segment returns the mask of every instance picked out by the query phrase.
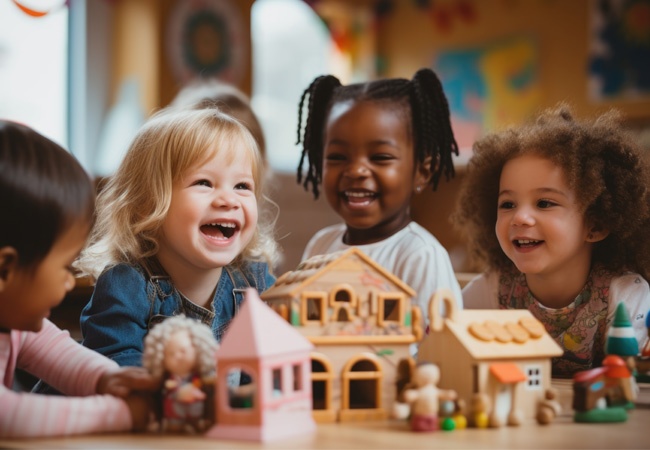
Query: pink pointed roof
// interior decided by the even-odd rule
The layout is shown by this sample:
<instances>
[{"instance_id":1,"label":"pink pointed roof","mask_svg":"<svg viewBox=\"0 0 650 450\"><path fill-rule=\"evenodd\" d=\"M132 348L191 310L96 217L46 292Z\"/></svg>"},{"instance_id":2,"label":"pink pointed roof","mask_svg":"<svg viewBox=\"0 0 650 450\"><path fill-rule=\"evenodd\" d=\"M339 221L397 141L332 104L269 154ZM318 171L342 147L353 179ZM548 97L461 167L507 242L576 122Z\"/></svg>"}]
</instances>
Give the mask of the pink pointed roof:
<instances>
[{"instance_id":1,"label":"pink pointed roof","mask_svg":"<svg viewBox=\"0 0 650 450\"><path fill-rule=\"evenodd\" d=\"M293 327L261 300L255 289L249 288L246 292L245 298L239 311L232 321L227 331L222 339L220 347L216 354L217 359L255 358L265 356L272 356L296 352L312 350L313 345Z\"/></svg>"}]
</instances>

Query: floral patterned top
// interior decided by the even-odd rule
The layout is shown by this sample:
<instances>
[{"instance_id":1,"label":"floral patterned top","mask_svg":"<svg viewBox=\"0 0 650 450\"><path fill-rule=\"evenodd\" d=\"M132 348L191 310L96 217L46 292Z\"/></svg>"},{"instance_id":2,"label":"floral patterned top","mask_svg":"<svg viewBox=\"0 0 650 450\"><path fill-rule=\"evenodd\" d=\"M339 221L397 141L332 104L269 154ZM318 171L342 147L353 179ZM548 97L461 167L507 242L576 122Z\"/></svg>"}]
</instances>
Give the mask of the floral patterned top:
<instances>
[{"instance_id":1,"label":"floral patterned top","mask_svg":"<svg viewBox=\"0 0 650 450\"><path fill-rule=\"evenodd\" d=\"M499 278L499 308L504 309L527 309L545 325L547 331L564 351L563 356L552 359L552 377L571 377L575 372L600 366L605 355L605 344L607 338L610 284L614 274L602 268L594 268L591 272L586 284L571 304L563 308L557 309L547 308L534 298L527 285L525 275L521 273L502 273Z\"/></svg>"}]
</instances>

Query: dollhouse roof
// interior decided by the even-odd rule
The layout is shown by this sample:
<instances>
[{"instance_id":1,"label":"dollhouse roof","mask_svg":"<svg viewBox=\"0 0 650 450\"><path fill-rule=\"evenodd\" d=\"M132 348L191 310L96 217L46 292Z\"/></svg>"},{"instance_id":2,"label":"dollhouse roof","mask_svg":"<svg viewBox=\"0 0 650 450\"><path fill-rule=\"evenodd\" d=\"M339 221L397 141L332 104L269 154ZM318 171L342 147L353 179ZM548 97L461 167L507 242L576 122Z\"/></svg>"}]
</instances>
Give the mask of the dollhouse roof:
<instances>
[{"instance_id":1,"label":"dollhouse roof","mask_svg":"<svg viewBox=\"0 0 650 450\"><path fill-rule=\"evenodd\" d=\"M220 358L229 359L255 358L263 356L273 356L297 352L307 352L314 348L312 344L293 327L283 319L260 299L255 289L249 288L246 292L245 298L239 311L232 321L222 340L216 355L218 361Z\"/></svg>"},{"instance_id":2,"label":"dollhouse roof","mask_svg":"<svg viewBox=\"0 0 650 450\"><path fill-rule=\"evenodd\" d=\"M463 346L475 360L531 358L536 357L553 357L562 355L563 351L546 331L541 323L527 310L461 310L454 313L453 319L448 318L444 320L445 328L460 341ZM523 325L529 324L532 331L528 333Z\"/></svg>"},{"instance_id":3,"label":"dollhouse roof","mask_svg":"<svg viewBox=\"0 0 650 450\"><path fill-rule=\"evenodd\" d=\"M278 278L273 286L263 293L262 297L266 300L283 297L294 297L327 273L333 271L339 271L347 274L366 271L371 272L373 276L376 274L396 287L410 297L414 297L416 293L413 289L389 271L384 268L358 248L354 247L349 249L333 253L314 256L300 263L295 271L289 271L283 274Z\"/></svg>"}]
</instances>

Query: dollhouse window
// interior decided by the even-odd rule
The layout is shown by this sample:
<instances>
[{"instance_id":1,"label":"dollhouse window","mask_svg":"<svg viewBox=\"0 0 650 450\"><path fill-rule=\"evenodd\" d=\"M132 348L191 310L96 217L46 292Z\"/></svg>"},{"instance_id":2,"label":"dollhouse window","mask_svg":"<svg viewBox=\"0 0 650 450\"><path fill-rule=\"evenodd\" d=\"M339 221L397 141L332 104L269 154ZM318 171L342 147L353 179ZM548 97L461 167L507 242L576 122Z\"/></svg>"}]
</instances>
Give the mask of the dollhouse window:
<instances>
[{"instance_id":1,"label":"dollhouse window","mask_svg":"<svg viewBox=\"0 0 650 450\"><path fill-rule=\"evenodd\" d=\"M380 369L374 361L364 358L354 363L351 367L349 371L343 374L343 383L347 383L348 405L348 409L371 409L378 408L380 400L379 396L382 374Z\"/></svg>"},{"instance_id":2,"label":"dollhouse window","mask_svg":"<svg viewBox=\"0 0 650 450\"><path fill-rule=\"evenodd\" d=\"M537 365L531 365L525 367L527 379L526 387L530 390L535 390L542 389L542 370L541 366Z\"/></svg>"},{"instance_id":3,"label":"dollhouse window","mask_svg":"<svg viewBox=\"0 0 650 450\"><path fill-rule=\"evenodd\" d=\"M282 369L280 368L276 368L272 370L273 388L273 397L280 397L282 394Z\"/></svg>"},{"instance_id":4,"label":"dollhouse window","mask_svg":"<svg viewBox=\"0 0 650 450\"><path fill-rule=\"evenodd\" d=\"M325 324L326 317L325 308L326 308L327 294L323 292L304 292L301 296L301 325L314 324L312 323Z\"/></svg>"},{"instance_id":5,"label":"dollhouse window","mask_svg":"<svg viewBox=\"0 0 650 450\"><path fill-rule=\"evenodd\" d=\"M297 392L302 390L302 367L300 364L296 364L292 366L293 372L293 388L294 392Z\"/></svg>"},{"instance_id":6,"label":"dollhouse window","mask_svg":"<svg viewBox=\"0 0 650 450\"><path fill-rule=\"evenodd\" d=\"M338 302L348 302L348 304L351 300L351 296L349 292L347 290L341 289L336 292L335 297L335 301Z\"/></svg>"},{"instance_id":7,"label":"dollhouse window","mask_svg":"<svg viewBox=\"0 0 650 450\"><path fill-rule=\"evenodd\" d=\"M404 297L399 295L391 294L378 294L378 325L381 326L391 323L402 323L404 319L403 309Z\"/></svg>"},{"instance_id":8,"label":"dollhouse window","mask_svg":"<svg viewBox=\"0 0 650 450\"><path fill-rule=\"evenodd\" d=\"M234 409L248 409L254 407L254 400L256 389L255 380L246 372L237 367L229 370L227 374L228 386L228 405ZM238 380L238 383L232 383L232 380Z\"/></svg>"}]
</instances>

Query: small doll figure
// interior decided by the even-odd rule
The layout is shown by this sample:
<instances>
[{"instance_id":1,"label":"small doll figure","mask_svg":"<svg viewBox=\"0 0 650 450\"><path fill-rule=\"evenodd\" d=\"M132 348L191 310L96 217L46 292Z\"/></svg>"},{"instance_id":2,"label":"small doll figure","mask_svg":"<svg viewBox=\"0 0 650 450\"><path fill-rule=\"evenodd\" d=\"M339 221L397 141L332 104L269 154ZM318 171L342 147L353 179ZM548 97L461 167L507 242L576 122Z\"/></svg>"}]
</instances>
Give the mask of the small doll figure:
<instances>
[{"instance_id":1,"label":"small doll figure","mask_svg":"<svg viewBox=\"0 0 650 450\"><path fill-rule=\"evenodd\" d=\"M404 398L411 406L411 427L413 431L434 431L438 429L439 418L438 417L440 400L455 400L457 396L455 391L438 389L437 384L440 378L440 372L438 366L432 363L425 363L418 366L415 372L413 380L416 388L404 390Z\"/></svg>"},{"instance_id":2,"label":"small doll figure","mask_svg":"<svg viewBox=\"0 0 650 450\"><path fill-rule=\"evenodd\" d=\"M161 431L198 433L207 429L213 422L213 402L214 380L216 365L215 355L218 345L209 327L195 320L180 315L171 317L153 327L145 339L144 343L143 366L148 369L153 376L160 378L162 382L161 401L162 415L160 425Z\"/></svg>"}]
</instances>

